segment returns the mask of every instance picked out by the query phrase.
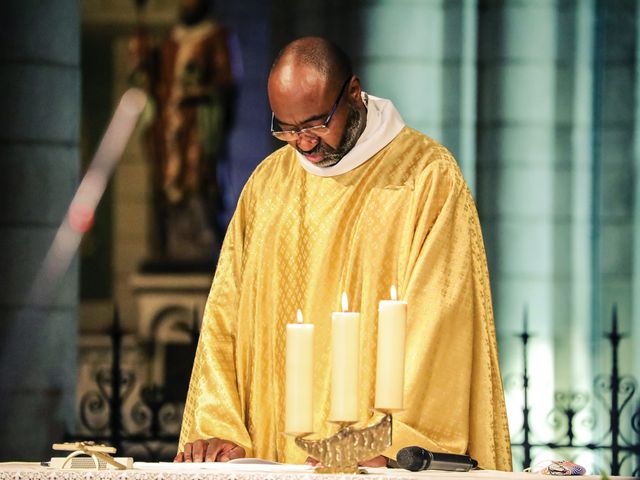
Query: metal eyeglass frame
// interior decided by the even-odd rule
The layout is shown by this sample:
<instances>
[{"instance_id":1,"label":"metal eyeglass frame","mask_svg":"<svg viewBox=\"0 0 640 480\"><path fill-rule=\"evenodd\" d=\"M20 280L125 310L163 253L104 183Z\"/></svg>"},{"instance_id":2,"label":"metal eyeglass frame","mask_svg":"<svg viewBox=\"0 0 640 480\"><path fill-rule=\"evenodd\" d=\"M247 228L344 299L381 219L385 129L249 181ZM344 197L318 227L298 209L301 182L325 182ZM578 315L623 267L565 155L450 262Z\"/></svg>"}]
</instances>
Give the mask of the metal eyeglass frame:
<instances>
[{"instance_id":1,"label":"metal eyeglass frame","mask_svg":"<svg viewBox=\"0 0 640 480\"><path fill-rule=\"evenodd\" d=\"M275 116L272 111L271 126L271 134L280 141L291 141L297 139L300 135L307 134L318 136L323 136L327 134L329 130L328 126L333 116L337 109L348 84L349 84L352 78L351 74L343 84L337 99L323 123L319 125L303 128L288 130L274 130L274 124Z\"/></svg>"}]
</instances>

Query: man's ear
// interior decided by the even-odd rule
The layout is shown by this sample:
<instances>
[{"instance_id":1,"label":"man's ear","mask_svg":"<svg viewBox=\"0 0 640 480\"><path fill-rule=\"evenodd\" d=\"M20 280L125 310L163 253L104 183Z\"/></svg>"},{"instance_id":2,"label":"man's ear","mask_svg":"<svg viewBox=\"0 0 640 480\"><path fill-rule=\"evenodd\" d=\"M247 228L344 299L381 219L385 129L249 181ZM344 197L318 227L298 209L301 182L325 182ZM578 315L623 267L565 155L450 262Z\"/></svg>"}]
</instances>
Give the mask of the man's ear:
<instances>
[{"instance_id":1,"label":"man's ear","mask_svg":"<svg viewBox=\"0 0 640 480\"><path fill-rule=\"evenodd\" d=\"M354 75L349 85L347 94L350 99L357 102L361 100L361 95L362 89L359 77L356 75Z\"/></svg>"}]
</instances>

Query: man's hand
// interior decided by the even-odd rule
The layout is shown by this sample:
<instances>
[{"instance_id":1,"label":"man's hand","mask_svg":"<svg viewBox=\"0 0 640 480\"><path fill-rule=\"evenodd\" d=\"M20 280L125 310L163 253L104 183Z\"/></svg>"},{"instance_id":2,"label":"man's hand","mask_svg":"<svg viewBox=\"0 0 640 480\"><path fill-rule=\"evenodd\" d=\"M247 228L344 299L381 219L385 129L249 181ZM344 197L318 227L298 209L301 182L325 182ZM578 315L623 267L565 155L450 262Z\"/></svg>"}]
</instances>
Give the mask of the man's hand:
<instances>
[{"instance_id":1,"label":"man's hand","mask_svg":"<svg viewBox=\"0 0 640 480\"><path fill-rule=\"evenodd\" d=\"M193 442L185 443L183 452L178 452L173 462L226 462L233 459L245 457L245 452L244 448L230 441L217 438L211 438L207 440L199 439Z\"/></svg>"}]
</instances>

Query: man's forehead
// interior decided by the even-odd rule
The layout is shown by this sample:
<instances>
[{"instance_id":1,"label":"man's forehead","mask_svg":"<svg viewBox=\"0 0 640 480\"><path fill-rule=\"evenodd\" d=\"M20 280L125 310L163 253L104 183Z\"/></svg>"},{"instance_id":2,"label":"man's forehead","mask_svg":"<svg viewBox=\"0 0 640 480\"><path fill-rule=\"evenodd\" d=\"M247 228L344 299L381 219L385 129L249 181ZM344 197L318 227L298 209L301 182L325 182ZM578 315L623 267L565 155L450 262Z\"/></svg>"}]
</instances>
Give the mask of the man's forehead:
<instances>
[{"instance_id":1,"label":"man's forehead","mask_svg":"<svg viewBox=\"0 0 640 480\"><path fill-rule=\"evenodd\" d=\"M334 100L331 95L326 78L314 69L297 65L287 65L273 71L269 79L268 91L271 108L278 120L289 125L296 125L323 115L327 114L326 110Z\"/></svg>"},{"instance_id":2,"label":"man's forehead","mask_svg":"<svg viewBox=\"0 0 640 480\"><path fill-rule=\"evenodd\" d=\"M307 65L301 65L292 61L278 66L272 73L269 79L269 88L275 93L284 93L289 94L293 92L312 93L316 95L325 91L327 86L327 79L316 69Z\"/></svg>"}]
</instances>

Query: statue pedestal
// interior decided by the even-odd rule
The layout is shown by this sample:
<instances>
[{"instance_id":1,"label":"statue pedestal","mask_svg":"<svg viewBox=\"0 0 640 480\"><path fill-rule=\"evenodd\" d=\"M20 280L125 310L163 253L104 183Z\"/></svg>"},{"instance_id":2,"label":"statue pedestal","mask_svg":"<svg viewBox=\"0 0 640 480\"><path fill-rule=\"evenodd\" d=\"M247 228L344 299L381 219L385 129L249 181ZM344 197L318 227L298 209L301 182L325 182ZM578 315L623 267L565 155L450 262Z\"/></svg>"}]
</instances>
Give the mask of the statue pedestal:
<instances>
[{"instance_id":1,"label":"statue pedestal","mask_svg":"<svg viewBox=\"0 0 640 480\"><path fill-rule=\"evenodd\" d=\"M174 273L138 273L131 276L130 283L138 312L138 336L141 342L148 345L151 365L150 382L176 390L175 395L185 395L192 364L196 341L212 279L211 274L189 273L180 274Z\"/></svg>"}]
</instances>

